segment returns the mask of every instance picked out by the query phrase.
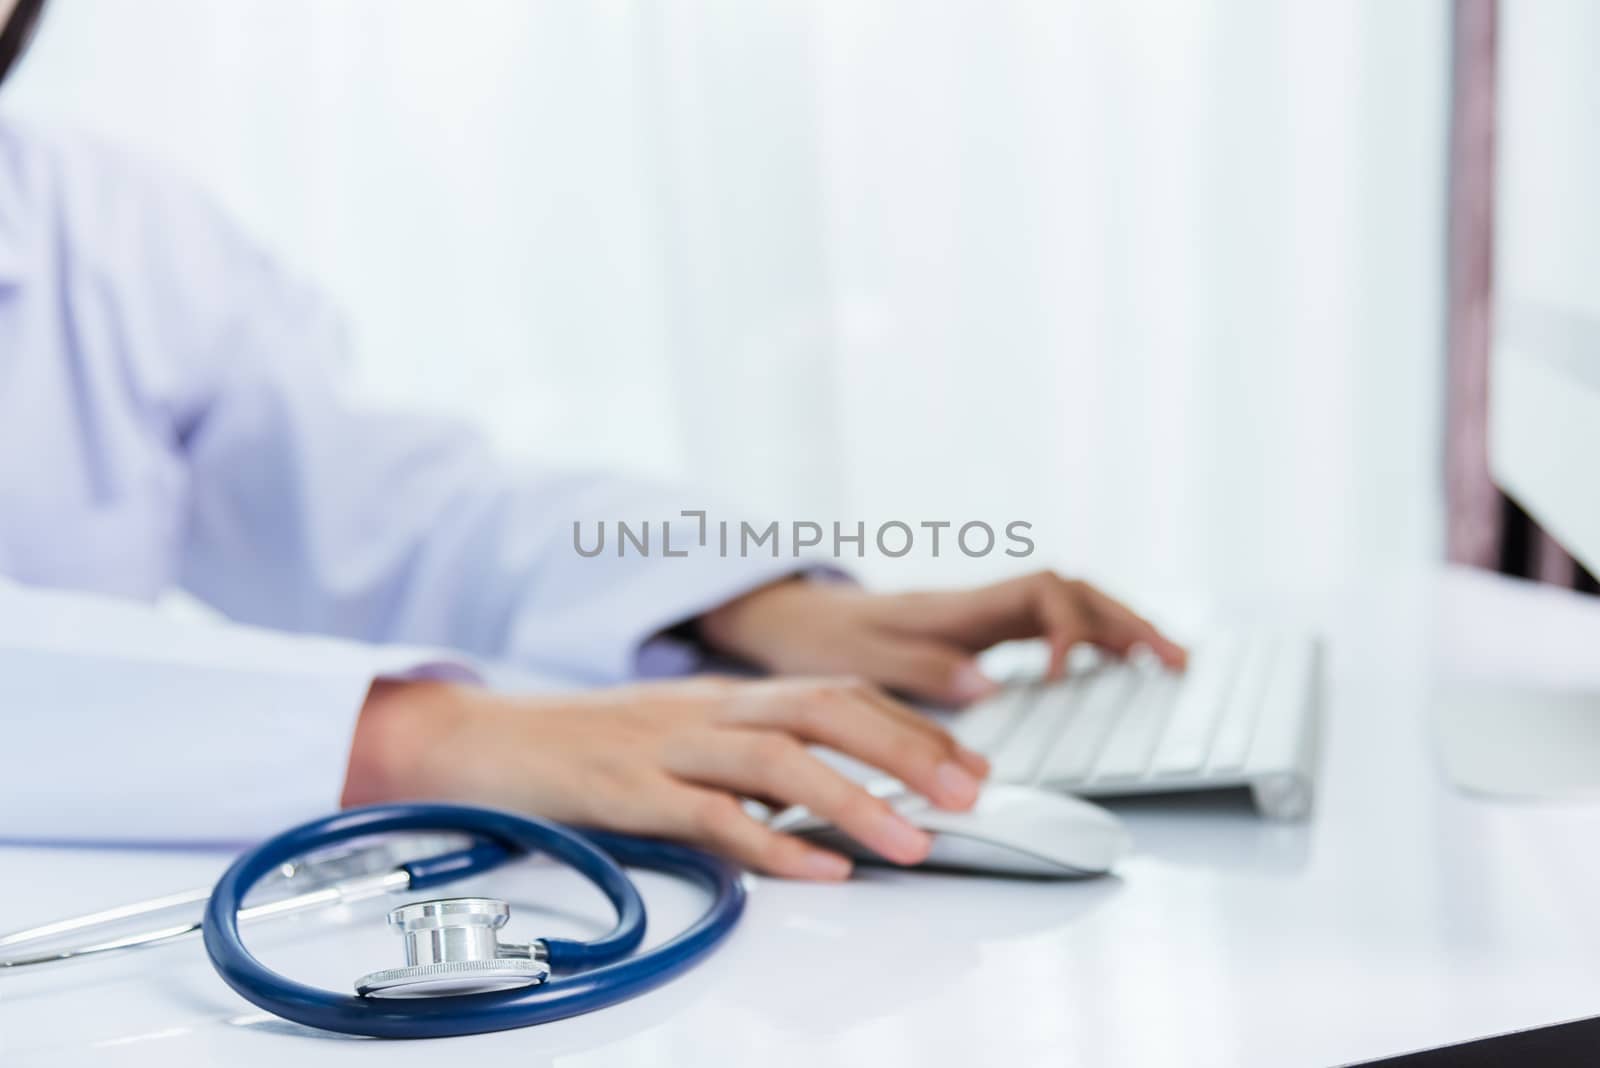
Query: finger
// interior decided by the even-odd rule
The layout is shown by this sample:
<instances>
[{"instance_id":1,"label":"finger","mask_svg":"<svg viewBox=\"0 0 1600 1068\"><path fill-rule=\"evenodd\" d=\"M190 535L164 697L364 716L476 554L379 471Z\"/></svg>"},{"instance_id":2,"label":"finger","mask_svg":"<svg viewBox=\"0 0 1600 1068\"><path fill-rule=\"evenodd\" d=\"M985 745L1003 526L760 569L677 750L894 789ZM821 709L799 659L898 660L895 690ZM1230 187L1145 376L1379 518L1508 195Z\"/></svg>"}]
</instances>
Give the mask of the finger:
<instances>
[{"instance_id":1,"label":"finger","mask_svg":"<svg viewBox=\"0 0 1600 1068\"><path fill-rule=\"evenodd\" d=\"M1085 582L1047 575L1039 590L1041 616L1045 619L1053 654L1064 658L1066 649L1080 641L1088 641L1112 653L1124 656L1139 646L1148 646L1170 667L1181 667L1185 657L1183 649L1164 637L1155 627L1124 605Z\"/></svg>"},{"instance_id":2,"label":"finger","mask_svg":"<svg viewBox=\"0 0 1600 1068\"><path fill-rule=\"evenodd\" d=\"M1038 622L1029 599L1030 576L972 589L953 591L924 591L885 596L871 603L872 618L884 629L909 636L934 635L957 644L971 652L978 652L1002 641L1038 636Z\"/></svg>"},{"instance_id":3,"label":"finger","mask_svg":"<svg viewBox=\"0 0 1600 1068\"><path fill-rule=\"evenodd\" d=\"M987 759L960 744L946 729L870 684L848 679L812 684L793 693L791 702L780 709L777 723L803 739L832 748L884 770L944 808L966 810L976 802L981 781L989 772Z\"/></svg>"},{"instance_id":4,"label":"finger","mask_svg":"<svg viewBox=\"0 0 1600 1068\"><path fill-rule=\"evenodd\" d=\"M914 633L936 633L949 636L967 648L977 651L1007 640L1035 638L1045 635L1041 613L1041 596L1052 587L1067 582L1051 571L1041 571L970 590L904 594L887 602L885 624L896 629L907 629L907 618L913 621L909 629Z\"/></svg>"},{"instance_id":5,"label":"finger","mask_svg":"<svg viewBox=\"0 0 1600 1068\"><path fill-rule=\"evenodd\" d=\"M1050 573L1038 575L1034 593L1034 603L1051 648L1050 677L1060 677L1071 646L1086 641L1122 657L1138 646L1149 646L1168 667L1181 668L1187 658L1184 650L1166 638L1150 623L1119 602L1085 582L1065 579Z\"/></svg>"},{"instance_id":6,"label":"finger","mask_svg":"<svg viewBox=\"0 0 1600 1068\"><path fill-rule=\"evenodd\" d=\"M909 722L878 704L876 688L857 680L798 680L775 684L768 697L749 706L752 725L775 727L804 740L827 746L885 771L944 808L967 809L976 801L980 783L950 734L931 722Z\"/></svg>"},{"instance_id":7,"label":"finger","mask_svg":"<svg viewBox=\"0 0 1600 1068\"><path fill-rule=\"evenodd\" d=\"M1094 616L1107 636L1107 641L1101 643L1125 655L1131 649L1140 645L1148 646L1170 668L1181 669L1187 662L1187 652L1183 647L1169 639L1154 625L1123 604L1091 585L1082 582L1080 591Z\"/></svg>"},{"instance_id":8,"label":"finger","mask_svg":"<svg viewBox=\"0 0 1600 1068\"><path fill-rule=\"evenodd\" d=\"M965 746L948 731L923 714L909 707L875 687L865 687L864 696L896 721L929 734L942 744L945 738L954 744L953 751L956 759L979 779L986 778L991 770L989 761L985 756Z\"/></svg>"},{"instance_id":9,"label":"finger","mask_svg":"<svg viewBox=\"0 0 1600 1068\"><path fill-rule=\"evenodd\" d=\"M793 738L775 731L743 729L717 731L712 741L668 755L668 769L697 783L719 786L747 794L759 794L802 806L892 862L910 864L925 859L932 845L929 835L913 826L887 804L818 759Z\"/></svg>"},{"instance_id":10,"label":"finger","mask_svg":"<svg viewBox=\"0 0 1600 1068\"><path fill-rule=\"evenodd\" d=\"M984 674L969 651L937 640L884 635L861 643L857 657L860 671L873 681L920 699L950 705L963 706L997 692L1000 686Z\"/></svg>"},{"instance_id":11,"label":"finger","mask_svg":"<svg viewBox=\"0 0 1600 1068\"><path fill-rule=\"evenodd\" d=\"M858 694L896 722L927 735L940 747L949 747L955 759L981 780L990 773L990 763L985 756L965 746L947 730L928 716L896 699L875 685L859 683L855 680L845 679L838 682L842 685L854 687Z\"/></svg>"},{"instance_id":12,"label":"finger","mask_svg":"<svg viewBox=\"0 0 1600 1068\"><path fill-rule=\"evenodd\" d=\"M666 833L701 844L752 869L780 877L833 882L847 879L853 866L848 858L805 842L793 836L775 832L750 816L736 798L723 791L675 782L664 790L657 801Z\"/></svg>"},{"instance_id":13,"label":"finger","mask_svg":"<svg viewBox=\"0 0 1600 1068\"><path fill-rule=\"evenodd\" d=\"M1032 610L1039 629L1048 642L1050 655L1046 676L1050 679L1059 679L1065 675L1067 658L1072 648L1079 643L1092 640L1093 634L1091 621L1083 605L1064 588L1054 576L1047 576L1051 581L1040 581L1035 584L1031 593Z\"/></svg>"}]
</instances>

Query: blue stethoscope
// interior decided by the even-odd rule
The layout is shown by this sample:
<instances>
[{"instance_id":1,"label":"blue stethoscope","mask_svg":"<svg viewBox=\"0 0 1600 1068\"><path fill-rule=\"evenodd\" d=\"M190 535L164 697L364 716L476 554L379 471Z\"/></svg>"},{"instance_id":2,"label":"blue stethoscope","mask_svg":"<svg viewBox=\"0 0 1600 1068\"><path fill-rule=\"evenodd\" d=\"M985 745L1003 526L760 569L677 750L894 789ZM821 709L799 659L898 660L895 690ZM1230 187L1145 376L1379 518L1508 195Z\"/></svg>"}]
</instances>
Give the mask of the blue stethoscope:
<instances>
[{"instance_id":1,"label":"blue stethoscope","mask_svg":"<svg viewBox=\"0 0 1600 1068\"><path fill-rule=\"evenodd\" d=\"M209 958L224 981L244 999L282 1018L325 1030L383 1038L445 1037L524 1027L599 1009L632 998L670 980L693 966L728 935L744 909L745 893L738 872L727 863L686 846L601 832L578 832L532 817L470 806L412 803L353 809L284 831L240 855L209 892L201 922L29 957L0 958L0 968L51 962L168 940L200 929ZM266 967L242 944L239 918L275 915L392 892L420 891L474 875L535 852L545 854L577 871L601 891L618 914L614 929L592 942L552 939L503 944L497 933L510 915L505 902L481 897L428 900L404 905L389 912L387 921L405 940L405 965L362 975L352 996L295 982ZM245 908L245 897L268 877L291 869L300 859L365 839L397 832L442 832L469 836L470 845L341 879L304 893ZM661 871L697 884L711 893L712 903L698 920L665 943L635 955L646 931L645 905L623 865ZM0 936L0 948L101 925L190 899L178 895Z\"/></svg>"}]
</instances>

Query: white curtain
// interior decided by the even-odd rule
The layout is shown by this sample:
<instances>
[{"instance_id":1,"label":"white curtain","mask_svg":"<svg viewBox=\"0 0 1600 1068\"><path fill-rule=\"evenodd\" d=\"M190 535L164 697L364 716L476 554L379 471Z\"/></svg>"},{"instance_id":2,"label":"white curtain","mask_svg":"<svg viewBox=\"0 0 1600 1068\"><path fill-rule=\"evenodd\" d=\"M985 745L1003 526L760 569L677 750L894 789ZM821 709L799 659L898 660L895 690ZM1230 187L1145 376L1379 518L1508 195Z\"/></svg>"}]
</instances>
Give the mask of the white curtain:
<instances>
[{"instance_id":1,"label":"white curtain","mask_svg":"<svg viewBox=\"0 0 1600 1068\"><path fill-rule=\"evenodd\" d=\"M1286 4L1275 0L746 3L730 0L578 4L513 0L54 0L34 52L4 95L9 110L128 141L204 185L280 255L318 279L349 309L363 385L379 397L468 414L518 454L571 463L619 465L707 485L774 519L1032 522L1041 563L1091 575L1121 589L1321 587L1430 560L1438 554L1442 209L1447 18L1443 1ZM1014 569L1010 558L929 557L925 541L909 558L851 563L884 582L959 582Z\"/></svg>"}]
</instances>

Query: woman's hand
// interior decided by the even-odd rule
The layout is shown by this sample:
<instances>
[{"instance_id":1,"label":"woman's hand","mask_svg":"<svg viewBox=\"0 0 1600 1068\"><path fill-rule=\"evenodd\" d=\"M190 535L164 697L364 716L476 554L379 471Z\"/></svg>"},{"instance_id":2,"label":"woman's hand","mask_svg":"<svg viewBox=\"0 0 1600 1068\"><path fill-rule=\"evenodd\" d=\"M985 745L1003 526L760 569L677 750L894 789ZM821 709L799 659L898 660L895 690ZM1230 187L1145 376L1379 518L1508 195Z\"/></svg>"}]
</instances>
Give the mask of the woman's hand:
<instances>
[{"instance_id":1,"label":"woman's hand","mask_svg":"<svg viewBox=\"0 0 1600 1068\"><path fill-rule=\"evenodd\" d=\"M358 723L344 797L347 806L407 798L443 799L512 808L579 825L682 839L707 846L763 872L818 881L844 879L852 869L849 859L771 830L745 812L740 797L804 805L891 861L908 865L926 858L931 840L882 801L817 758L805 743L819 743L880 768L947 809L970 808L988 769L985 759L963 748L941 728L862 681L808 679L753 681L701 678L545 698L510 697L441 682L380 683L374 686Z\"/></svg>"},{"instance_id":2,"label":"woman's hand","mask_svg":"<svg viewBox=\"0 0 1600 1068\"><path fill-rule=\"evenodd\" d=\"M1042 572L989 586L962 591L874 594L849 586L790 580L766 586L709 612L698 620L701 637L713 648L780 674L853 674L924 700L961 706L995 691L997 685L980 671L974 654L1005 640L1044 637L1051 646L1050 677L1060 677L1070 647L1084 641L1121 656L1138 646L1148 646L1169 667L1182 668L1186 652L1125 606L1086 583Z\"/></svg>"}]
</instances>

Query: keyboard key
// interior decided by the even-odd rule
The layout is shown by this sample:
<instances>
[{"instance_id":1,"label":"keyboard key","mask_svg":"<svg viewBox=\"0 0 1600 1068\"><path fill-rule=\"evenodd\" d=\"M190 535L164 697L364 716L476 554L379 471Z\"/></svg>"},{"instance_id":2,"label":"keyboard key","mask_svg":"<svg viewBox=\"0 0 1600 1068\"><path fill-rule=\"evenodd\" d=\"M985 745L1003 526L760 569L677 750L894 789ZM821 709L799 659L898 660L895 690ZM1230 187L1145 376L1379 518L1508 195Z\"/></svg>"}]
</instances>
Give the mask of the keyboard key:
<instances>
[{"instance_id":1,"label":"keyboard key","mask_svg":"<svg viewBox=\"0 0 1600 1068\"><path fill-rule=\"evenodd\" d=\"M1155 670L1143 675L1137 690L1130 698L1123 712L1114 723L1112 732L1092 772L1093 781L1139 776L1146 773L1157 741L1169 715L1179 689L1179 678L1166 670Z\"/></svg>"},{"instance_id":2,"label":"keyboard key","mask_svg":"<svg viewBox=\"0 0 1600 1068\"><path fill-rule=\"evenodd\" d=\"M1060 682L1035 684L1029 687L1033 699L991 758L991 776L998 782L1032 784L1037 768L1047 751L1054 736L1061 728L1063 718L1072 714L1084 688L1081 680L1070 678Z\"/></svg>"},{"instance_id":3,"label":"keyboard key","mask_svg":"<svg viewBox=\"0 0 1600 1068\"><path fill-rule=\"evenodd\" d=\"M1155 753L1152 771L1157 774L1193 774L1204 767L1212 739L1236 679L1243 643L1237 636L1223 634L1213 638L1192 653L1186 670L1182 674L1178 695Z\"/></svg>"},{"instance_id":4,"label":"keyboard key","mask_svg":"<svg viewBox=\"0 0 1600 1068\"><path fill-rule=\"evenodd\" d=\"M1086 677L1076 712L1056 737L1036 774L1036 780L1047 784L1074 785L1085 780L1125 709L1128 699L1138 688L1141 679L1136 672L1122 665L1111 665Z\"/></svg>"},{"instance_id":5,"label":"keyboard key","mask_svg":"<svg viewBox=\"0 0 1600 1068\"><path fill-rule=\"evenodd\" d=\"M1030 737L1026 742L1034 751L1034 758L1026 770L1009 781L1034 785L1040 782L1052 754L1059 745L1059 740L1080 721L1089 702L1093 701L1102 676L1098 670L1084 669L1059 682L1041 686L1036 700L1028 715L1048 725Z\"/></svg>"},{"instance_id":6,"label":"keyboard key","mask_svg":"<svg viewBox=\"0 0 1600 1068\"><path fill-rule=\"evenodd\" d=\"M1069 648L1064 666L1069 678L1084 676L1108 662L1108 657L1093 645L1081 642Z\"/></svg>"},{"instance_id":7,"label":"keyboard key","mask_svg":"<svg viewBox=\"0 0 1600 1068\"><path fill-rule=\"evenodd\" d=\"M1220 773L1242 771L1248 757L1274 664L1281 655L1281 644L1270 635L1257 635L1247 642L1237 670L1236 682L1214 739L1210 756L1210 769Z\"/></svg>"},{"instance_id":8,"label":"keyboard key","mask_svg":"<svg viewBox=\"0 0 1600 1068\"><path fill-rule=\"evenodd\" d=\"M954 715L950 722L950 731L963 745L992 757L1003 746L1008 736L1028 710L1038 695L1037 687L1032 685L1010 685L994 696Z\"/></svg>"}]
</instances>

